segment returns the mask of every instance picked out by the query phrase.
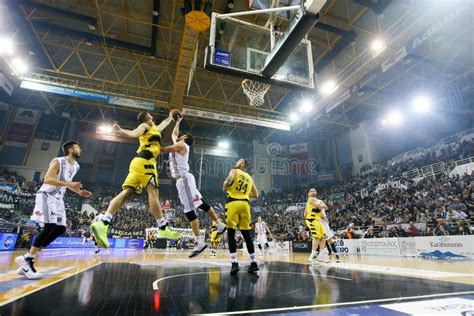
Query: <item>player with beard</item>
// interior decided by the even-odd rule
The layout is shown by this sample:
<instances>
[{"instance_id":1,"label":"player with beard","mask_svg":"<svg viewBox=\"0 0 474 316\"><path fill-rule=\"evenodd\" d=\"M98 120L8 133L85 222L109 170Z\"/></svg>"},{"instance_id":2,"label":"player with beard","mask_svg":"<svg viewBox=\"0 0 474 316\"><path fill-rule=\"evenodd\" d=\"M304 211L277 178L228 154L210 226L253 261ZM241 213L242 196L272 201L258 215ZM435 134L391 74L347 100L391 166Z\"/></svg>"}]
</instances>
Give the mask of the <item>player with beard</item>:
<instances>
[{"instance_id":1,"label":"player with beard","mask_svg":"<svg viewBox=\"0 0 474 316\"><path fill-rule=\"evenodd\" d=\"M83 190L80 182L73 182L73 179L79 169L79 165L76 160L80 157L81 149L78 142L70 140L62 145L64 156L55 158L50 163L42 185L36 195L34 212L31 219L40 223L42 229L34 241L32 246L26 254L15 258L15 262L20 266L18 273L22 274L29 279L37 279L42 277L41 273L37 272L34 266L34 262L35 258L39 252L50 244L58 237L66 231L66 225L67 221L64 198L67 188L84 198L90 198L93 194L87 190Z\"/></svg>"}]
</instances>

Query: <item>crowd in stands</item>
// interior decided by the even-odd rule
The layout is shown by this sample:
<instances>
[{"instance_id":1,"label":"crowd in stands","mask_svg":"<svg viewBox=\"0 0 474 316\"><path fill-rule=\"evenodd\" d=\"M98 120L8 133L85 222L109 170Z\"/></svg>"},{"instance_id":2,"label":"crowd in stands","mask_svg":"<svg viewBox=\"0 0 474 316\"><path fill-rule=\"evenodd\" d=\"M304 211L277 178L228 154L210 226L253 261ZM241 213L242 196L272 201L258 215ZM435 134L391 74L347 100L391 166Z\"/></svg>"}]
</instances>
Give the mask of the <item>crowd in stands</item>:
<instances>
[{"instance_id":1,"label":"crowd in stands","mask_svg":"<svg viewBox=\"0 0 474 316\"><path fill-rule=\"evenodd\" d=\"M400 179L405 171L439 162L449 164L457 160L474 156L474 141L465 140L416 157L376 168L369 166L364 168L362 174L347 179L341 183L322 188L318 186L318 197L324 200L329 207L328 212L332 229L344 238L370 238L375 237L471 234L471 227L474 214L474 173L449 178L445 175L440 175L435 178L426 178L416 183L406 182L407 187L399 185L386 187L382 190L376 190L377 185L392 180ZM269 192L261 194L260 198L252 202L254 219L260 215L266 221L276 240L306 240L310 237L302 216L302 210L307 199L308 187L296 187L289 190ZM34 205L34 195L39 187L39 183L27 181L16 173L3 169L0 173L0 183L9 186L0 186L0 193L5 194L14 199L14 208L3 208L7 203L0 203L0 218L16 225L27 225ZM149 211L146 195L134 197L126 203L112 221L112 233L118 236L144 236L145 228L156 226L155 220ZM80 236L90 223L96 214L83 211L81 207L84 200L75 194L67 193L65 200L69 222L67 236ZM167 218L174 227L191 228L177 200L177 193L173 187L167 188L160 189L160 196L170 200L174 213ZM103 187L91 189L95 196L86 202L100 212L104 212L111 199L119 192L121 188ZM222 191L202 192L207 202L223 217L224 213L225 195ZM198 211L202 228L209 227L210 223L208 216Z\"/></svg>"}]
</instances>

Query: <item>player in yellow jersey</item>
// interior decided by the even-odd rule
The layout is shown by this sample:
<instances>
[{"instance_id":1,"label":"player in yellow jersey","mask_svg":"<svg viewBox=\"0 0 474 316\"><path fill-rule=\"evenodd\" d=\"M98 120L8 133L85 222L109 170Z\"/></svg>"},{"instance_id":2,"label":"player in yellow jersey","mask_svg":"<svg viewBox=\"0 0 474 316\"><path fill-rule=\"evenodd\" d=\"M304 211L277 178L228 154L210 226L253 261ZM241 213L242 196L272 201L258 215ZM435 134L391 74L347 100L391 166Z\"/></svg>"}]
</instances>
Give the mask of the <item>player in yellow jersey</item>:
<instances>
[{"instance_id":1,"label":"player in yellow jersey","mask_svg":"<svg viewBox=\"0 0 474 316\"><path fill-rule=\"evenodd\" d=\"M232 266L231 271L231 275L237 274L239 269L236 251L237 251L237 246L235 238L236 228L238 227L241 232L247 246L250 257L251 264L248 268L248 272L252 273L259 270L256 260L254 245L250 234L251 226L251 217L250 198L258 198L258 191L250 175L245 171L248 166L248 162L244 159L239 159L236 164L234 169L231 170L229 175L223 185L223 189L227 194L227 201L225 205L226 216L229 248Z\"/></svg>"},{"instance_id":2,"label":"player in yellow jersey","mask_svg":"<svg viewBox=\"0 0 474 316\"><path fill-rule=\"evenodd\" d=\"M328 221L324 210L328 209L324 202L316 198L317 194L316 188L310 188L308 195L308 199L304 213L305 222L311 233L313 239L312 244L312 251L309 259L312 263L315 260L326 262L330 261L326 257L323 251L325 247L326 241L326 235L323 224L321 221L321 219ZM317 255L317 250L319 244L320 250L320 255Z\"/></svg>"},{"instance_id":3,"label":"player in yellow jersey","mask_svg":"<svg viewBox=\"0 0 474 316\"><path fill-rule=\"evenodd\" d=\"M222 240L222 234L220 235L218 235L217 221L211 220L211 229L210 227L211 234L210 238L211 246L211 253L210 251L211 256L216 256L217 252L218 245ZM220 217L221 216L217 215L218 219L220 219Z\"/></svg>"},{"instance_id":4,"label":"player in yellow jersey","mask_svg":"<svg viewBox=\"0 0 474 316\"><path fill-rule=\"evenodd\" d=\"M121 206L133 193L141 194L143 189L147 191L150 209L155 218L160 229L158 236L162 238L175 239L180 235L171 231L167 226L167 222L162 213L159 197L158 188L158 176L156 159L160 152L161 140L161 133L173 120L172 113L157 126L153 120L153 116L148 112L140 112L137 117L139 125L133 130L122 129L118 124L114 124L113 131L118 135L131 138L138 138L139 142L139 147L136 155L132 160L129 167L129 173L122 186L122 192L112 199L102 220L96 222L91 225L91 230L96 240L101 247L107 248L110 246L107 237L107 232L110 222Z\"/></svg>"}]
</instances>

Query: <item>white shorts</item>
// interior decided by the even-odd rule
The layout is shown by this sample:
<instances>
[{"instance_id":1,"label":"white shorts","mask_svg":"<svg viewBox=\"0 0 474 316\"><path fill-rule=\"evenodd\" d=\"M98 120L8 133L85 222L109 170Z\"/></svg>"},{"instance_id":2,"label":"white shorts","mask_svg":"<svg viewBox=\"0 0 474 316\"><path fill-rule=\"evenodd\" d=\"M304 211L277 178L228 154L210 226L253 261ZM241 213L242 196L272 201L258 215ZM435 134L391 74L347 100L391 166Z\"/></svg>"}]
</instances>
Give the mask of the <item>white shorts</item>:
<instances>
[{"instance_id":1,"label":"white shorts","mask_svg":"<svg viewBox=\"0 0 474 316\"><path fill-rule=\"evenodd\" d=\"M326 239L330 239L334 237L335 236L333 232L329 226L328 222L324 221L326 220L321 220L321 222L324 228L326 236Z\"/></svg>"},{"instance_id":2,"label":"white shorts","mask_svg":"<svg viewBox=\"0 0 474 316\"><path fill-rule=\"evenodd\" d=\"M42 192L38 192L36 195L34 211L32 216L30 217L32 221L39 222L42 227L45 224L56 224L62 226L67 226L67 222L65 208L63 199L58 199L46 193Z\"/></svg>"},{"instance_id":3,"label":"white shorts","mask_svg":"<svg viewBox=\"0 0 474 316\"><path fill-rule=\"evenodd\" d=\"M264 233L260 233L262 234L257 234L257 243L262 245L263 244L268 243L267 235Z\"/></svg>"},{"instance_id":4,"label":"white shorts","mask_svg":"<svg viewBox=\"0 0 474 316\"><path fill-rule=\"evenodd\" d=\"M193 175L188 173L182 177L177 180L176 185L178 191L178 195L181 203L184 207L184 212L186 213L191 211L199 207L202 203L202 195L198 190L196 186L195 179Z\"/></svg>"}]
</instances>

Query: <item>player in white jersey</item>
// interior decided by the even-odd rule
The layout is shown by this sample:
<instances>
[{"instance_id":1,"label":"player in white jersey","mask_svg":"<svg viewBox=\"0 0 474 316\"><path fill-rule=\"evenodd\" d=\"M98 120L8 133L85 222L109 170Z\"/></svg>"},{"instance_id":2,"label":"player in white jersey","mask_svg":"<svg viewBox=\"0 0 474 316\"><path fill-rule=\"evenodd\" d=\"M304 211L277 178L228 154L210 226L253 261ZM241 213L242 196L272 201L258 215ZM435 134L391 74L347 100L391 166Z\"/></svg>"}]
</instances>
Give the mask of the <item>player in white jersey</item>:
<instances>
[{"instance_id":1,"label":"player in white jersey","mask_svg":"<svg viewBox=\"0 0 474 316\"><path fill-rule=\"evenodd\" d=\"M267 236L267 232L271 237L271 232L267 225L262 219L259 215L258 220L255 224L255 231L257 235L257 244L262 254L264 254L268 252L269 246Z\"/></svg>"},{"instance_id":2,"label":"player in white jersey","mask_svg":"<svg viewBox=\"0 0 474 316\"><path fill-rule=\"evenodd\" d=\"M187 218L190 221L196 245L189 257L191 258L198 255L208 247L203 237L199 235L199 222L195 210L199 209L205 212L210 216L211 220L216 222L217 232L217 238L226 231L226 226L217 216L212 207L202 200L202 195L197 189L194 176L190 173L189 160L190 147L194 142L194 138L189 132L178 137L180 124L182 118L178 118L172 134L173 145L167 147L161 148L161 152L170 154L170 165L171 175L176 181L176 186L180 201L184 207L184 211Z\"/></svg>"},{"instance_id":3,"label":"player in white jersey","mask_svg":"<svg viewBox=\"0 0 474 316\"><path fill-rule=\"evenodd\" d=\"M329 220L328 222L327 218L323 218L322 217L321 222L324 228L326 234L326 238L327 248L331 256L333 252L335 255L336 262L340 262L340 260L335 243L335 235L329 225ZM328 210L326 210L326 214L328 214Z\"/></svg>"},{"instance_id":4,"label":"player in white jersey","mask_svg":"<svg viewBox=\"0 0 474 316\"><path fill-rule=\"evenodd\" d=\"M81 151L79 144L75 141L67 141L62 147L65 156L54 158L50 163L43 184L37 192L34 211L31 219L39 222L42 229L33 243L33 245L25 255L16 257L15 262L20 266L19 273L24 275L29 279L38 279L43 275L35 270L34 264L34 260L38 252L45 248L58 237L66 231L66 225L67 221L63 198L67 188L76 193L82 197L89 198L93 195L91 192L82 189L81 183L72 181L79 169L79 164L75 161L80 157Z\"/></svg>"}]
</instances>

